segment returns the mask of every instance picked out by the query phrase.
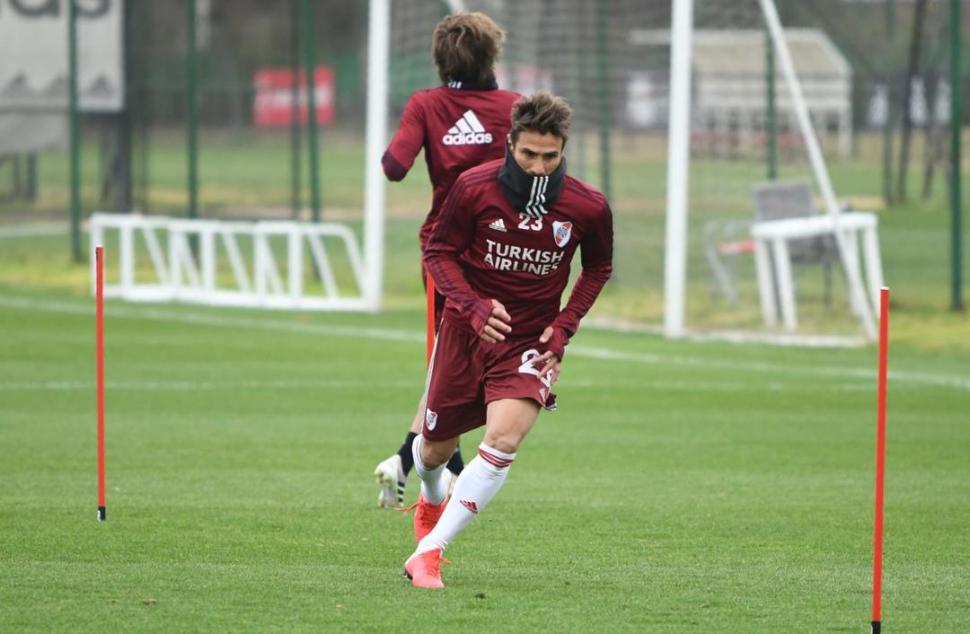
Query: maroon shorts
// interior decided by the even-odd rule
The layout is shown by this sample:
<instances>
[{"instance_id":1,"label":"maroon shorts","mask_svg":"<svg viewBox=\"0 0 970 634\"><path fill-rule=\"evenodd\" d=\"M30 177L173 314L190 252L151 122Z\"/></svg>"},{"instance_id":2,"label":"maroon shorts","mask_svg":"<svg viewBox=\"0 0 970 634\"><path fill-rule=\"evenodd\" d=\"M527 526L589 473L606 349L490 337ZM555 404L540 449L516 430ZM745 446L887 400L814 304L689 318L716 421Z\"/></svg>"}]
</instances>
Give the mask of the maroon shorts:
<instances>
[{"instance_id":1,"label":"maroon shorts","mask_svg":"<svg viewBox=\"0 0 970 634\"><path fill-rule=\"evenodd\" d=\"M439 441L449 439L486 424L486 405L492 401L508 398L530 399L549 409L555 409L555 396L551 391L551 382L539 376L539 371L532 363L540 354L538 336L525 339L512 339L493 344L484 342L475 334L459 328L444 319L439 330L429 371L428 399L422 433L426 439Z\"/></svg>"}]
</instances>

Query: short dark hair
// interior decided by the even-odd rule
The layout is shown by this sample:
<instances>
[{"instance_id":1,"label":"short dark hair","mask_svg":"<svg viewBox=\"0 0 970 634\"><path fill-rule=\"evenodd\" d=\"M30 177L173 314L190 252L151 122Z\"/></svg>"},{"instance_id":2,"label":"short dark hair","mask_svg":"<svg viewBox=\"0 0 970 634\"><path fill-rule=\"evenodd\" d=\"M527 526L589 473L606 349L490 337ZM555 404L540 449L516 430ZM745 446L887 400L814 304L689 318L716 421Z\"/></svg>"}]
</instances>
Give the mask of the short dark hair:
<instances>
[{"instance_id":1,"label":"short dark hair","mask_svg":"<svg viewBox=\"0 0 970 634\"><path fill-rule=\"evenodd\" d=\"M567 102L562 98L547 91L540 91L531 95L523 96L512 105L510 137L513 143L517 142L520 131L531 131L543 134L552 134L562 139L564 144L568 138L568 134L571 121L572 111Z\"/></svg>"},{"instance_id":2,"label":"short dark hair","mask_svg":"<svg viewBox=\"0 0 970 634\"><path fill-rule=\"evenodd\" d=\"M439 76L443 82L454 81L462 81L484 83L494 80L495 68L506 33L488 16L479 12L463 13L448 16L439 22L433 33L432 42L432 55Z\"/></svg>"}]
</instances>

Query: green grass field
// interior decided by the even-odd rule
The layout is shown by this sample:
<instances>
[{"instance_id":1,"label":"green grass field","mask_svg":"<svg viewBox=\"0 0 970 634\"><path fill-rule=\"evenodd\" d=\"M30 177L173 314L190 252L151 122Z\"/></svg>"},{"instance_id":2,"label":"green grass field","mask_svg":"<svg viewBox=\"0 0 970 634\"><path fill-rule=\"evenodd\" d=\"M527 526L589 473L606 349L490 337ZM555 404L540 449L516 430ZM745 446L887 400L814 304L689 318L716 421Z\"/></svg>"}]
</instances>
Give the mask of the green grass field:
<instances>
[{"instance_id":1,"label":"green grass field","mask_svg":"<svg viewBox=\"0 0 970 634\"><path fill-rule=\"evenodd\" d=\"M413 547L408 516L376 508L372 466L398 445L422 385L422 316L399 309L377 316L270 313L107 303L108 522L97 523L93 301L77 293L4 285L0 293L0 428L4 457L0 464L0 620L9 631L481 631L616 631L865 631L869 620L875 407L874 349L814 350L687 343L588 329L570 346L559 388L562 411L542 415L495 503L453 544L441 594L412 589L400 576L401 564ZM891 354L887 465L884 621L889 632L959 632L970 622L970 483L969 372L964 358L901 346ZM481 437L473 432L465 441L466 454Z\"/></svg>"},{"instance_id":2,"label":"green grass field","mask_svg":"<svg viewBox=\"0 0 970 634\"><path fill-rule=\"evenodd\" d=\"M372 467L399 445L423 385L423 327L415 235L429 194L421 166L411 178L389 189L385 311L378 315L263 312L171 305L106 304L108 522L96 523L94 308L85 265L70 262L67 234L0 238L0 437L0 629L7 631L391 631L680 632L869 631L876 389L875 348L811 349L669 341L650 335L585 328L567 350L558 412L542 415L495 502L451 547L441 594L413 590L399 573L413 547L409 517L376 508ZM891 209L879 216L886 281L894 289L887 459L884 623L888 632L963 632L970 618L970 315L948 311L948 220L939 190L931 203ZM602 300L603 313L659 322L663 223L663 157L620 143L616 160L617 275ZM277 138L203 146L203 215L231 215L241 209L287 214L286 146ZM359 205L361 152L337 139L323 150L325 217ZM184 202L182 157L177 142L159 143L151 159L150 209L175 213ZM0 204L3 226L65 215L64 169L50 157L41 160L41 197L31 209L11 200ZM864 199L879 195L877 162L871 152L833 171L838 193ZM736 171L700 173L732 197L711 196L710 218L731 214L760 166L738 165ZM86 211L95 207L94 160L86 160ZM690 309L719 314L702 285ZM695 249L690 272L705 276ZM466 457L482 435L466 437ZM418 495L413 475L407 500Z\"/></svg>"}]
</instances>

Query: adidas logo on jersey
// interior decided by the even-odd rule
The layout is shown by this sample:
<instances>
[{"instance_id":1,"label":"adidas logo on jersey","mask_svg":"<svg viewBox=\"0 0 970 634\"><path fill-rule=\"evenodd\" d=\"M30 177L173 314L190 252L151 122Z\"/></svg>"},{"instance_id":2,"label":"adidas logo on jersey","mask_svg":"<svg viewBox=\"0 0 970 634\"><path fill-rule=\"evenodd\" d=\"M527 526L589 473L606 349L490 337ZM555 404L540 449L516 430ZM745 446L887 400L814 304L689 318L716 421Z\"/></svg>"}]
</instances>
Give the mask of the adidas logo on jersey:
<instances>
[{"instance_id":1,"label":"adidas logo on jersey","mask_svg":"<svg viewBox=\"0 0 970 634\"><path fill-rule=\"evenodd\" d=\"M502 232L507 232L503 219L499 218L488 225L489 228L495 230Z\"/></svg>"},{"instance_id":2,"label":"adidas logo on jersey","mask_svg":"<svg viewBox=\"0 0 970 634\"><path fill-rule=\"evenodd\" d=\"M446 145L471 145L490 144L493 140L491 133L487 132L478 118L470 108L455 123L442 138L442 142Z\"/></svg>"}]
</instances>

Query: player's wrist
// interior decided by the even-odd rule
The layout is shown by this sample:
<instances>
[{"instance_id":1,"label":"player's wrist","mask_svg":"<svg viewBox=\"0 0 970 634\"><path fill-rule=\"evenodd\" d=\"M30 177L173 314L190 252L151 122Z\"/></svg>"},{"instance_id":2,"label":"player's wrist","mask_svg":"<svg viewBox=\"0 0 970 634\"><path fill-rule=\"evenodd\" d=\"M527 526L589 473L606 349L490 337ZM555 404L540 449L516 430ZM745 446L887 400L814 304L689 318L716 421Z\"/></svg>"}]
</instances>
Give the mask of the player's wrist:
<instances>
[{"instance_id":1,"label":"player's wrist","mask_svg":"<svg viewBox=\"0 0 970 634\"><path fill-rule=\"evenodd\" d=\"M552 325L551 327L553 332L548 342L546 343L547 349L557 356L560 361L563 359L566 345L569 343L569 336L567 331L561 326Z\"/></svg>"},{"instance_id":2,"label":"player's wrist","mask_svg":"<svg viewBox=\"0 0 970 634\"><path fill-rule=\"evenodd\" d=\"M481 335L492 314L493 306L492 301L488 299L480 298L475 301L471 309L468 316L470 324L476 334Z\"/></svg>"}]
</instances>

